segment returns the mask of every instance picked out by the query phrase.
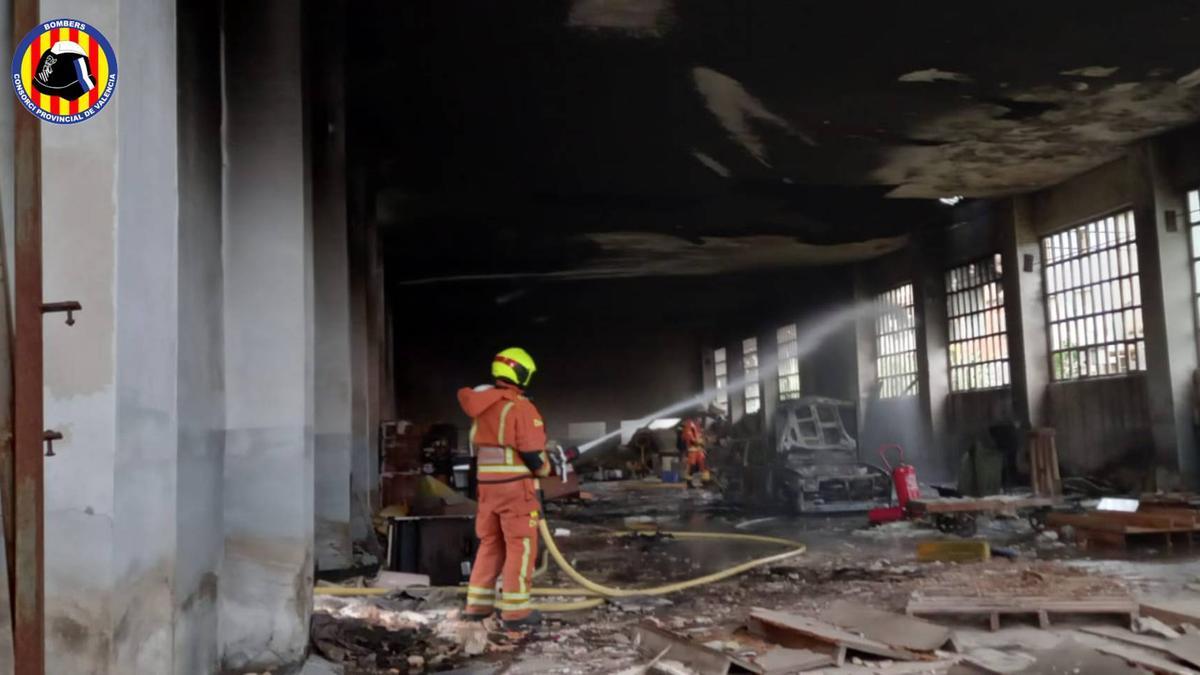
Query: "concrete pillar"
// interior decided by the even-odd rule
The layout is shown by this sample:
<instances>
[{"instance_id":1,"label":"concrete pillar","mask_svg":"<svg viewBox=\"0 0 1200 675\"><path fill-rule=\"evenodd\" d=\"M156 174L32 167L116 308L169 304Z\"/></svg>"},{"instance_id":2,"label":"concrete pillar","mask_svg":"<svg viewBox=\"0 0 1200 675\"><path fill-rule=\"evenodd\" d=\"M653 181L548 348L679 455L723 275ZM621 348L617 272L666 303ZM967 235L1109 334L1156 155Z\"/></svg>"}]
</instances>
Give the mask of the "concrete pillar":
<instances>
[{"instance_id":1,"label":"concrete pillar","mask_svg":"<svg viewBox=\"0 0 1200 675\"><path fill-rule=\"evenodd\" d=\"M371 444L371 429L376 421L371 411L368 381L370 336L367 307L369 277L367 247L368 232L367 221L374 216L365 171L361 168L351 176L350 222L349 227L350 283L351 374L352 378L351 401L351 506L352 510L351 531L353 541L368 544L374 541L371 524L373 491L377 492L377 482L372 482L372 476L378 475L376 447Z\"/></svg>"},{"instance_id":2,"label":"concrete pillar","mask_svg":"<svg viewBox=\"0 0 1200 675\"><path fill-rule=\"evenodd\" d=\"M311 226L301 51L301 5L283 0L225 3L225 275L226 453L224 477L225 556L219 585L222 667L232 670L262 670L302 660L307 645L313 563L314 508L313 429L313 310Z\"/></svg>"},{"instance_id":3,"label":"concrete pillar","mask_svg":"<svg viewBox=\"0 0 1200 675\"><path fill-rule=\"evenodd\" d=\"M46 322L46 425L65 435L46 465L47 672L80 673L175 672L180 432L178 403L180 324L178 101L174 2L70 0L43 7L44 14L82 18L106 33L121 58L121 89L135 88L139 95L121 97L93 119L43 134L43 185L58 187L43 191L44 268L46 300L79 300L85 308L71 329L53 316ZM141 36L122 43L120 35Z\"/></svg>"},{"instance_id":4,"label":"concrete pillar","mask_svg":"<svg viewBox=\"0 0 1200 675\"><path fill-rule=\"evenodd\" d=\"M178 0L177 21L179 97L188 104L178 107L179 144L178 327L178 437L175 588L175 674L212 673L218 670L218 581L224 553L224 449L225 445L224 342L222 240L221 65L221 5L205 0Z\"/></svg>"},{"instance_id":5,"label":"concrete pillar","mask_svg":"<svg viewBox=\"0 0 1200 675\"><path fill-rule=\"evenodd\" d=\"M919 454L932 459L931 463L941 468L945 473L942 477L947 478L957 475L959 450L951 446L947 433L946 405L949 392L948 331L945 281L945 248L941 239L941 232L919 236L915 243L912 267L916 318L917 356L920 386L920 408L927 431L926 438L930 445Z\"/></svg>"},{"instance_id":6,"label":"concrete pillar","mask_svg":"<svg viewBox=\"0 0 1200 675\"><path fill-rule=\"evenodd\" d=\"M110 674L114 627L114 542L117 534L114 486L117 429L116 346L116 270L118 174L120 91L128 85L130 69L122 55L118 98L99 114L83 123L45 128L42 136L43 202L43 278L45 298L80 301L84 308L74 327L66 327L60 317L49 317L44 326L44 404L46 428L60 430L65 438L56 444L56 457L45 460L45 530L46 669L47 673ZM43 16L73 16L99 27L119 54L123 54L117 0L61 0L41 4ZM70 182L70 198L63 198L46 188ZM162 546L152 544L150 563L156 563ZM150 606L158 608L161 598L153 597ZM131 389L127 402L138 393ZM119 567L129 570L127 559Z\"/></svg>"},{"instance_id":7,"label":"concrete pillar","mask_svg":"<svg viewBox=\"0 0 1200 675\"><path fill-rule=\"evenodd\" d=\"M317 86L311 103L313 148L314 285L315 291L315 421L314 438L316 557L318 570L349 567L352 563L351 518L352 404L350 280L345 161L344 54L345 6L340 3L314 3L310 27L320 31L322 47L311 62Z\"/></svg>"},{"instance_id":8,"label":"concrete pillar","mask_svg":"<svg viewBox=\"0 0 1200 675\"><path fill-rule=\"evenodd\" d=\"M1170 186L1157 142L1150 140L1131 148L1128 162L1135 218L1147 363L1146 381L1150 423L1155 450L1156 482L1159 489L1195 488L1198 484L1195 430L1193 424L1193 380L1197 365L1197 349L1192 285L1189 281L1190 251L1188 240L1187 210L1182 194Z\"/></svg>"},{"instance_id":9,"label":"concrete pillar","mask_svg":"<svg viewBox=\"0 0 1200 675\"><path fill-rule=\"evenodd\" d=\"M1025 429L1047 425L1046 398L1050 375L1040 238L1034 228L1029 196L1018 196L997 202L997 224L1002 251L1002 284L1005 298L1012 404L1013 414Z\"/></svg>"},{"instance_id":10,"label":"concrete pillar","mask_svg":"<svg viewBox=\"0 0 1200 675\"><path fill-rule=\"evenodd\" d=\"M139 38L122 41L118 49L124 87L136 94L123 96L114 111L118 119L116 269L116 414L113 486L112 611L114 672L173 672L174 591L179 424L177 405L179 324L178 236L177 81L174 1L121 0L117 34Z\"/></svg>"}]
</instances>

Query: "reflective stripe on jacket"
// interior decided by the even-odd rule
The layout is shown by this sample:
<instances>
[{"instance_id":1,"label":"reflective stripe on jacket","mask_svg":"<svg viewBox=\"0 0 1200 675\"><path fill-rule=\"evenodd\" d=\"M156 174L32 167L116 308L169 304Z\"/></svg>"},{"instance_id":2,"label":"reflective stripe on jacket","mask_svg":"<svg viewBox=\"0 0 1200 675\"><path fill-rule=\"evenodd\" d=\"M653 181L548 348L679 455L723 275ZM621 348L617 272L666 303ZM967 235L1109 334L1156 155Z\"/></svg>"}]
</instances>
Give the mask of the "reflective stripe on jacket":
<instances>
[{"instance_id":1,"label":"reflective stripe on jacket","mask_svg":"<svg viewBox=\"0 0 1200 675\"><path fill-rule=\"evenodd\" d=\"M522 395L519 389L510 385L502 384L493 387L465 388L458 391L458 399L465 413L473 419L470 441L477 454L478 474L501 474L507 477L533 474L522 457L522 453L534 453L543 461L536 474L548 475L549 463L545 455L546 437L543 419L533 403Z\"/></svg>"}]
</instances>

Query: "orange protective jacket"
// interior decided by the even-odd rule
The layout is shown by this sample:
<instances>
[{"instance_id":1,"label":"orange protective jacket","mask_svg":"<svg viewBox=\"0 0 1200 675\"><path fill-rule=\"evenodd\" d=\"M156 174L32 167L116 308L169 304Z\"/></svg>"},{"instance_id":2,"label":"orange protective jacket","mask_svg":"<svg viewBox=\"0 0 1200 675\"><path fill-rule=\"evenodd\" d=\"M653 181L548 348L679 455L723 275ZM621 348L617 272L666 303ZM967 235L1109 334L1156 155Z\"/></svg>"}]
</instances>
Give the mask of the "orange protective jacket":
<instances>
[{"instance_id":1,"label":"orange protective jacket","mask_svg":"<svg viewBox=\"0 0 1200 675\"><path fill-rule=\"evenodd\" d=\"M703 446L704 442L703 435L697 423L693 420L689 419L684 424L682 432L682 438L686 446L690 449L697 446Z\"/></svg>"},{"instance_id":2,"label":"orange protective jacket","mask_svg":"<svg viewBox=\"0 0 1200 675\"><path fill-rule=\"evenodd\" d=\"M458 398L464 412L473 419L470 441L478 453L481 482L489 482L486 473L507 473L510 479L523 474L520 467L526 468L531 476L548 476L552 470L545 452L547 440L542 416L532 402L524 396L519 388L506 383L499 383L495 386L486 388L463 388L458 391ZM502 448L508 456L504 462L485 459L486 449ZM501 463L509 469L498 468ZM496 467L489 471L488 466Z\"/></svg>"}]
</instances>

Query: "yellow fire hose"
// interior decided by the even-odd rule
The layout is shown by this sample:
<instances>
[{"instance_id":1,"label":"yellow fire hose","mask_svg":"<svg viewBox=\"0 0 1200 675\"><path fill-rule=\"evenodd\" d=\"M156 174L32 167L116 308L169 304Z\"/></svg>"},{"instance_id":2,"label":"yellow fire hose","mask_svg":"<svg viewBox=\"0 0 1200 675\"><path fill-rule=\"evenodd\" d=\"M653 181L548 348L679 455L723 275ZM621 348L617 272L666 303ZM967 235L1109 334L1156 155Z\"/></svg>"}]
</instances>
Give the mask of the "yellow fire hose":
<instances>
[{"instance_id":1,"label":"yellow fire hose","mask_svg":"<svg viewBox=\"0 0 1200 675\"><path fill-rule=\"evenodd\" d=\"M704 540L731 541L786 546L788 551L744 562L710 574L683 581L648 588L625 589L602 585L585 577L570 564L559 549L544 518L539 523L539 530L545 543L546 552L579 588L533 588L531 594L537 596L564 597L584 597L589 599L571 602L538 604L533 607L546 612L562 612L589 609L600 605L610 598L619 598L663 595L719 581L765 565L782 561L803 554L806 550L805 545L795 541L769 536L735 533L691 532L661 532L661 534L680 540ZM394 593L393 589L379 588L316 587L313 592L318 595L339 596L379 596ZM464 594L466 587L455 586L438 588ZM548 563L544 554L542 566L533 573L535 577L546 570ZM635 531L622 536L638 536Z\"/></svg>"}]
</instances>

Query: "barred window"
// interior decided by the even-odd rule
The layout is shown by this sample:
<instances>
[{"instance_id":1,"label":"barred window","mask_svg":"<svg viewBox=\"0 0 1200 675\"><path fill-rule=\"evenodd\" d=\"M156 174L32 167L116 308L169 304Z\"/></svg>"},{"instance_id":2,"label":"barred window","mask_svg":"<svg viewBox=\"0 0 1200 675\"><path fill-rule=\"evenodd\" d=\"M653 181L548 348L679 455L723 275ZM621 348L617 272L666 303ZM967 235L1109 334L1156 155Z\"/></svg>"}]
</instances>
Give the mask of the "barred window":
<instances>
[{"instance_id":1,"label":"barred window","mask_svg":"<svg viewBox=\"0 0 1200 675\"><path fill-rule=\"evenodd\" d=\"M728 394L726 388L728 384L728 376L727 353L725 348L720 348L713 351L714 374L715 384L717 392L713 400L714 406L719 409L722 413L727 415L729 411L728 400Z\"/></svg>"},{"instance_id":2,"label":"barred window","mask_svg":"<svg viewBox=\"0 0 1200 675\"><path fill-rule=\"evenodd\" d=\"M801 391L797 328L795 324L790 324L777 329L778 377L779 400L787 400L799 398Z\"/></svg>"},{"instance_id":3,"label":"barred window","mask_svg":"<svg viewBox=\"0 0 1200 675\"><path fill-rule=\"evenodd\" d=\"M1200 321L1200 190L1193 190L1188 192L1187 196L1190 239L1190 251L1192 262L1192 271L1194 298L1194 304L1196 311L1197 321Z\"/></svg>"},{"instance_id":4,"label":"barred window","mask_svg":"<svg viewBox=\"0 0 1200 675\"><path fill-rule=\"evenodd\" d=\"M876 364L881 398L895 398L919 394L919 384L917 359L913 284L909 283L886 292L876 298L880 310L876 323Z\"/></svg>"},{"instance_id":5,"label":"barred window","mask_svg":"<svg viewBox=\"0 0 1200 675\"><path fill-rule=\"evenodd\" d=\"M1052 374L1055 381L1118 375L1146 369L1146 363L1134 215L1127 211L1046 237L1042 239L1045 287Z\"/></svg>"},{"instance_id":6,"label":"barred window","mask_svg":"<svg viewBox=\"0 0 1200 675\"><path fill-rule=\"evenodd\" d=\"M761 408L761 388L759 376L759 365L757 349L757 338L751 337L743 340L743 364L744 376L746 384L744 390L745 414L756 414Z\"/></svg>"},{"instance_id":7,"label":"barred window","mask_svg":"<svg viewBox=\"0 0 1200 675\"><path fill-rule=\"evenodd\" d=\"M946 274L950 379L951 390L955 392L996 388L1009 385L1009 369L1002 273L1001 254L996 254L990 257L951 269Z\"/></svg>"}]
</instances>

